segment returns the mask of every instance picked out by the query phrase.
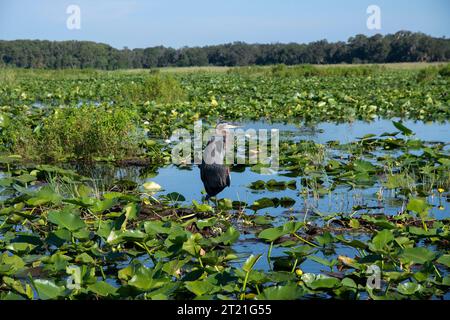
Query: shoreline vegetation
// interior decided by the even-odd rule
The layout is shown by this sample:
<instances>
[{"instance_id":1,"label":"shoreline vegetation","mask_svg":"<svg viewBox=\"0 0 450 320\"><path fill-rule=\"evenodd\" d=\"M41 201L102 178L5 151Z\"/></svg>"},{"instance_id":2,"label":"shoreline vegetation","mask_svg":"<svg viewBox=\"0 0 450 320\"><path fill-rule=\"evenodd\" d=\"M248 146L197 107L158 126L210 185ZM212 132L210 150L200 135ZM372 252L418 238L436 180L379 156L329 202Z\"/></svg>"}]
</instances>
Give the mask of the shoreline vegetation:
<instances>
[{"instance_id":1,"label":"shoreline vegetation","mask_svg":"<svg viewBox=\"0 0 450 320\"><path fill-rule=\"evenodd\" d=\"M317 41L306 44L293 43L251 44L240 42L199 47L184 47L176 49L162 46L130 49L126 47L122 49L117 49L105 44L87 41L9 40L11 41L0 40L0 66L11 66L27 68L59 69L72 68L89 68L111 70L122 69L200 66L239 66L284 64L288 65L307 64L355 64L409 62L437 62L450 60L450 39L433 37L422 33L406 31L400 31L394 34L367 36L361 34L351 37L347 41L331 42L324 40Z\"/></svg>"},{"instance_id":2,"label":"shoreline vegetation","mask_svg":"<svg viewBox=\"0 0 450 320\"><path fill-rule=\"evenodd\" d=\"M278 68L284 68L287 70L304 69L308 68L315 69L325 69L324 75L327 69L335 69L339 72L346 72L345 69L364 69L386 71L416 71L424 69L439 68L443 68L450 63L450 61L438 61L436 62L403 62L381 63L368 63L362 64L352 63L330 64L303 64L289 65L283 64L261 65L233 66L173 66L149 68L135 68L112 70L107 70L91 68L72 68L54 69L32 68L26 68L10 66L0 66L0 81L5 81L8 77L8 73L21 73L28 76L35 73L43 77L49 77L61 75L67 76L73 73L74 77L80 77L92 75L92 73L96 73L100 75L115 74L145 74L172 73L176 74L193 73L227 73L238 72L241 70L247 70L251 73L267 71L272 71Z\"/></svg>"}]
</instances>

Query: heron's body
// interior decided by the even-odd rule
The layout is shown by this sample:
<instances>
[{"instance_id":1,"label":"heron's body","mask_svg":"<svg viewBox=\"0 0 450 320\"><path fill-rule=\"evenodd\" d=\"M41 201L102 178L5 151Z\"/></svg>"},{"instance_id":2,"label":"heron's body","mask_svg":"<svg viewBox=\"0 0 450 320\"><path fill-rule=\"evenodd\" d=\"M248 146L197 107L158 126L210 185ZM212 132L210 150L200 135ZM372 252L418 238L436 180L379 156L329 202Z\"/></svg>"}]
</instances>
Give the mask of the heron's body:
<instances>
[{"instance_id":1,"label":"heron's body","mask_svg":"<svg viewBox=\"0 0 450 320\"><path fill-rule=\"evenodd\" d=\"M207 195L207 199L215 196L222 191L231 184L229 168L227 166L219 164L206 164L204 161L200 166L200 171L201 179L204 185Z\"/></svg>"},{"instance_id":2,"label":"heron's body","mask_svg":"<svg viewBox=\"0 0 450 320\"><path fill-rule=\"evenodd\" d=\"M225 146L227 139L226 129L227 130L235 127L227 124L219 124L216 128L216 133L207 144L203 154L202 164L199 165L201 178L205 188L207 195L206 199L208 199L215 196L231 184L229 167L224 164L225 156Z\"/></svg>"}]
</instances>

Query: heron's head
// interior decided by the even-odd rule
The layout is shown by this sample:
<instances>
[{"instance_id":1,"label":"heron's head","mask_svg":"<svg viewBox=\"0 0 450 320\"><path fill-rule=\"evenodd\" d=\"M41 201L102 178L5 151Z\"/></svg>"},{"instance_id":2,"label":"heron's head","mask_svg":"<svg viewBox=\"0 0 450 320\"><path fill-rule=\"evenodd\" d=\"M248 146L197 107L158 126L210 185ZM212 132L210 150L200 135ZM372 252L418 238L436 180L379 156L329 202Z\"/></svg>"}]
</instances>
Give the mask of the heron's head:
<instances>
[{"instance_id":1,"label":"heron's head","mask_svg":"<svg viewBox=\"0 0 450 320\"><path fill-rule=\"evenodd\" d=\"M216 134L224 136L226 136L229 130L234 129L239 127L235 125L234 125L224 122L217 124L216 129Z\"/></svg>"}]
</instances>

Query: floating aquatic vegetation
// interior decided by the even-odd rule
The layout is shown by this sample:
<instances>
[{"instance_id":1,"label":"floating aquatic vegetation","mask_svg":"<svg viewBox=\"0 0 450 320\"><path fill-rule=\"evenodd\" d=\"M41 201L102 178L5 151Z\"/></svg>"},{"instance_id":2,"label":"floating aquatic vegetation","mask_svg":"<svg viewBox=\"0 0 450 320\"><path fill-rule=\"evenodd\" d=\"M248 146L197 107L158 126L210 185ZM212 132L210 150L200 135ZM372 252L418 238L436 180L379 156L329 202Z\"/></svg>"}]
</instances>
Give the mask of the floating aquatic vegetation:
<instances>
[{"instance_id":1,"label":"floating aquatic vegetation","mask_svg":"<svg viewBox=\"0 0 450 320\"><path fill-rule=\"evenodd\" d=\"M275 178L259 175L262 164L233 166L231 174L250 175L252 180L241 184L253 198L229 196L204 203L167 186L158 179L158 171L170 162L170 145L164 142L175 128L189 128L197 119L261 120L301 123L327 121L349 122L357 119L372 120L378 117L442 121L449 119L447 80L437 78L418 84L414 72L396 71L344 76L337 74L319 78L314 75L299 77L275 69L272 75L233 73L176 75L167 82L178 87L173 96L167 90L167 83L154 90L142 86L156 81L138 73L99 74L49 80L36 76L23 78L20 74L0 89L0 241L0 299L294 299L327 298L352 299L411 299L448 298L450 282L449 223L450 156L445 141L421 141L405 122L395 121L381 134L364 133L355 140L320 143L297 137L294 131L280 141L280 172ZM98 150L91 145L74 145L83 130L78 125L88 125L88 132L98 132L97 143L115 149L114 158L98 153L90 162L134 168L131 174L113 171L108 178L83 176L96 170L78 168L82 155ZM78 163L40 164L28 161L40 151L36 138L45 135L63 139L52 150L63 159ZM132 149L120 150L130 122L134 131ZM100 125L101 132L96 131L96 116L108 115ZM66 128L57 118L63 114L71 117ZM370 201L360 201L359 195L369 193ZM93 126L83 120L90 113ZM118 127L114 119L128 120ZM330 211L323 205L327 201L332 203Z\"/></svg>"}]
</instances>

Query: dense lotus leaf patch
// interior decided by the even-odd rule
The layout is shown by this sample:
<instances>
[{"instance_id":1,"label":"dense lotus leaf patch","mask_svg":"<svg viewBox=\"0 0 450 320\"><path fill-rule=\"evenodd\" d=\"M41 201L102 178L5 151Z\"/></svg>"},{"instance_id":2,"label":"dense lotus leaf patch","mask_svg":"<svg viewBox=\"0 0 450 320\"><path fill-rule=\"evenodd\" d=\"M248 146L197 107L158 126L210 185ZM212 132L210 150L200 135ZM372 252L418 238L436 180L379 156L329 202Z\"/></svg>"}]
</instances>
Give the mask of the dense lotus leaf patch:
<instances>
[{"instance_id":1,"label":"dense lotus leaf patch","mask_svg":"<svg viewBox=\"0 0 450 320\"><path fill-rule=\"evenodd\" d=\"M0 257L0 274L3 280L0 295L1 299L57 299L94 297L108 299L132 298L141 299L229 298L240 299L304 299L314 296L354 299L361 298L365 291L372 299L399 299L403 298L441 296L448 292L449 255L446 244L450 238L448 220L436 220L428 215L429 205L426 199L410 196L403 212L398 216L356 215L319 215L311 221L300 221L294 217L280 225L272 216L257 213L265 208L279 205L281 200L277 198L263 198L254 203L248 214L235 209L230 199L219 199L216 205L195 202L187 209L179 194L143 193L139 186L125 192L106 192L96 196L84 179L69 172L53 170L56 175L65 177L73 186L72 193L62 192L39 174L35 175L42 178L21 180L30 186L46 184L39 189L30 189L14 184L4 183L4 190L14 190L13 195L3 202L1 211L2 253ZM240 240L243 233L254 233L257 239L271 245L266 255L258 254L244 258L234 251L233 245ZM367 288L368 272L374 265L382 270L380 290ZM36 173L38 168L11 169L7 179L11 180ZM321 275L302 271L304 263L315 263L323 267ZM365 162L355 162L358 171L376 171L376 165ZM355 255L332 255L334 251L345 247L354 250ZM258 270L258 264L266 260L271 269L264 271ZM26 200L46 196L50 201L36 202ZM367 234L366 241L360 241L354 232ZM283 248L282 254L271 255L274 248ZM172 216L158 215L165 210L172 211ZM18 222L22 226L20 233L14 229ZM236 219L244 224L235 225L229 221Z\"/></svg>"}]
</instances>

